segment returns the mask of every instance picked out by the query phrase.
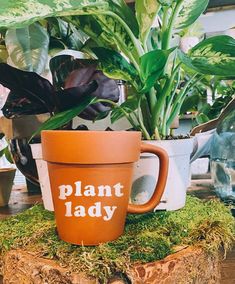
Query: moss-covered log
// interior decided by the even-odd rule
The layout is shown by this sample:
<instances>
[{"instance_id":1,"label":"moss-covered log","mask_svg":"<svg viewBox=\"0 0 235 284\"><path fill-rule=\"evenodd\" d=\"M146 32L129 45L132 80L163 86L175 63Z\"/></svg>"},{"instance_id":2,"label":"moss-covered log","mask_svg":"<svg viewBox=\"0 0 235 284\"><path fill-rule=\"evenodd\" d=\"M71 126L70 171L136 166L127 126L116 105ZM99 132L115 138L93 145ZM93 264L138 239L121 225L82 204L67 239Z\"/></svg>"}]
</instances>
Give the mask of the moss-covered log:
<instances>
[{"instance_id":1,"label":"moss-covered log","mask_svg":"<svg viewBox=\"0 0 235 284\"><path fill-rule=\"evenodd\" d=\"M51 259L71 273L83 273L90 277L94 277L104 282L115 275L127 275L131 278L134 270L136 276L143 267L149 267L150 263L164 258L172 254L177 251L179 247L192 246L202 248L208 259L217 259L219 248L223 248L225 252L232 244L234 240L234 220L230 213L229 209L218 201L214 201L204 202L194 197L188 197L185 208L174 212L159 212L140 215L129 215L126 222L125 233L118 240L95 247L84 247L68 244L58 239L55 228L54 218L53 214L44 210L41 205L37 205L23 213L5 220L0 223L0 252L2 261L7 252L13 249L19 249L30 252L35 255L44 259ZM206 275L204 270L201 275ZM198 274L198 268L194 272ZM187 269L190 270L190 264ZM142 268L136 269L138 266Z\"/></svg>"}]
</instances>

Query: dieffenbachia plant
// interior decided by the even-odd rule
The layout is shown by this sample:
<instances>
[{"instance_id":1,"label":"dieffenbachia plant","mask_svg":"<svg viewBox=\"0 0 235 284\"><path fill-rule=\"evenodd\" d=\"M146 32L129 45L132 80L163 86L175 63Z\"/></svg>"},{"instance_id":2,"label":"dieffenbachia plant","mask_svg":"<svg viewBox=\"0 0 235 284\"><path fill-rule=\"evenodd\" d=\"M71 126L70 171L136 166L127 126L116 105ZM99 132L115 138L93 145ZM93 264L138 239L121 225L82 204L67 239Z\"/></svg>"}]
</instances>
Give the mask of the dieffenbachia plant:
<instances>
[{"instance_id":1,"label":"dieffenbachia plant","mask_svg":"<svg viewBox=\"0 0 235 284\"><path fill-rule=\"evenodd\" d=\"M187 94L206 74L229 77L235 75L235 40L228 36L219 36L206 39L194 47L186 54L179 50L178 46L172 46L172 39L175 34L194 23L205 10L210 0L135 0L135 15L123 0L34 0L30 1L22 0L8 1L0 0L0 27L4 28L25 26L48 17L60 17L64 20L71 23L76 27L82 30L96 43L92 51L100 61L100 66L105 74L112 78L125 80L134 87L136 93L120 106L114 103L111 118L114 121L125 115L135 129L141 130L145 139L162 139L169 134L171 125L174 119L178 114ZM181 71L185 66L191 70L183 83L181 79Z\"/></svg>"}]
</instances>

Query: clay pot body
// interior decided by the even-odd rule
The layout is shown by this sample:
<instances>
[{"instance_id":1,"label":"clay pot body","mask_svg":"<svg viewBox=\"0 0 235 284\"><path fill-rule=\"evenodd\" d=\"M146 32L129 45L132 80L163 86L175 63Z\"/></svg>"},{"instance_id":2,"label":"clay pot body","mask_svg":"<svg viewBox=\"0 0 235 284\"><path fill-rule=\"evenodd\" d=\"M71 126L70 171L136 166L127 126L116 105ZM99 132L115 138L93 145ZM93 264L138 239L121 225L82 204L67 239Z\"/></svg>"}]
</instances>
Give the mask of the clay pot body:
<instances>
[{"instance_id":1,"label":"clay pot body","mask_svg":"<svg viewBox=\"0 0 235 284\"><path fill-rule=\"evenodd\" d=\"M42 147L43 157L48 163L48 167L53 200L58 233L61 239L74 244L87 245L95 245L116 239L122 234L124 229L125 219L127 212L134 213L143 213L152 210L159 203L165 186L168 168L168 157L165 151L151 145L145 145L141 143L141 132L136 132L116 131L112 132L104 131L42 131ZM138 160L141 152L149 152L154 153L160 157L160 168L161 174L150 202L140 206L136 205L129 205L129 201L132 179L134 162Z\"/></svg>"}]
</instances>

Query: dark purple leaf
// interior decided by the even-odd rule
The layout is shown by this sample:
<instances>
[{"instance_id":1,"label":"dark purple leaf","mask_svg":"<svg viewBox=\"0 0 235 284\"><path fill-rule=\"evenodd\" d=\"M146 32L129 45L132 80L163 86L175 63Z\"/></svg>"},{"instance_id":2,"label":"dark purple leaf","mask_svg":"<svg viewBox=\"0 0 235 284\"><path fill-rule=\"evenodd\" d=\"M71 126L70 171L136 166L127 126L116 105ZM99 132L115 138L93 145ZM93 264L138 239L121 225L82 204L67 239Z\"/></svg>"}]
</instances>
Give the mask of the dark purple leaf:
<instances>
[{"instance_id":1,"label":"dark purple leaf","mask_svg":"<svg viewBox=\"0 0 235 284\"><path fill-rule=\"evenodd\" d=\"M56 95L57 98L60 111L64 111L74 107L78 105L80 102L82 97L86 95L88 95L92 93L96 90L98 86L96 81L91 81L90 83L74 87L62 90L57 92Z\"/></svg>"},{"instance_id":2,"label":"dark purple leaf","mask_svg":"<svg viewBox=\"0 0 235 284\"><path fill-rule=\"evenodd\" d=\"M78 86L83 84L87 84L89 81L94 80L98 83L98 87L92 95L100 99L107 99L116 102L119 100L119 89L116 81L111 79L104 75L102 71L96 70L96 66L93 65L76 70L70 73L65 82L65 89ZM91 120L95 120L96 117L101 113L107 113L111 109L111 105L107 103L102 103L100 102L93 105L88 106L85 111L80 114L79 116L85 119Z\"/></svg>"},{"instance_id":3,"label":"dark purple leaf","mask_svg":"<svg viewBox=\"0 0 235 284\"><path fill-rule=\"evenodd\" d=\"M0 67L0 84L1 84L11 90L11 92L2 110L4 115L9 118L15 117L19 115L26 114L37 114L41 113L52 112L55 106L54 97L55 94L54 89L50 82L37 74L33 72L22 71L7 64L1 62Z\"/></svg>"}]
</instances>

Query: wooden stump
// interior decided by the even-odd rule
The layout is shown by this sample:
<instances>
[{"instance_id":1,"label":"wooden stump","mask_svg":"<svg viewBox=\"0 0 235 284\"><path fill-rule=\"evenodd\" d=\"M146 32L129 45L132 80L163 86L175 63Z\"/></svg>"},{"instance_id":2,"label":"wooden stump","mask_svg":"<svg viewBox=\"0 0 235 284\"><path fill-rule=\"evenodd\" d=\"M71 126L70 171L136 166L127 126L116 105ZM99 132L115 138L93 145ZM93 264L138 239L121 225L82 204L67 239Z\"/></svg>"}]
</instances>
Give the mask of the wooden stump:
<instances>
[{"instance_id":1,"label":"wooden stump","mask_svg":"<svg viewBox=\"0 0 235 284\"><path fill-rule=\"evenodd\" d=\"M220 267L219 256L209 256L203 249L195 247L189 247L171 255L160 261L144 264L135 265L131 270L126 272L126 279L129 279L131 283L138 284L191 284L214 284L220 283ZM61 268L55 261L37 257L31 253L20 250L12 250L6 254L3 264L3 284L10 284L88 284L99 283L97 279L88 277L81 273L70 273L68 268ZM108 283L116 284L127 283L122 278L108 279Z\"/></svg>"}]
</instances>

